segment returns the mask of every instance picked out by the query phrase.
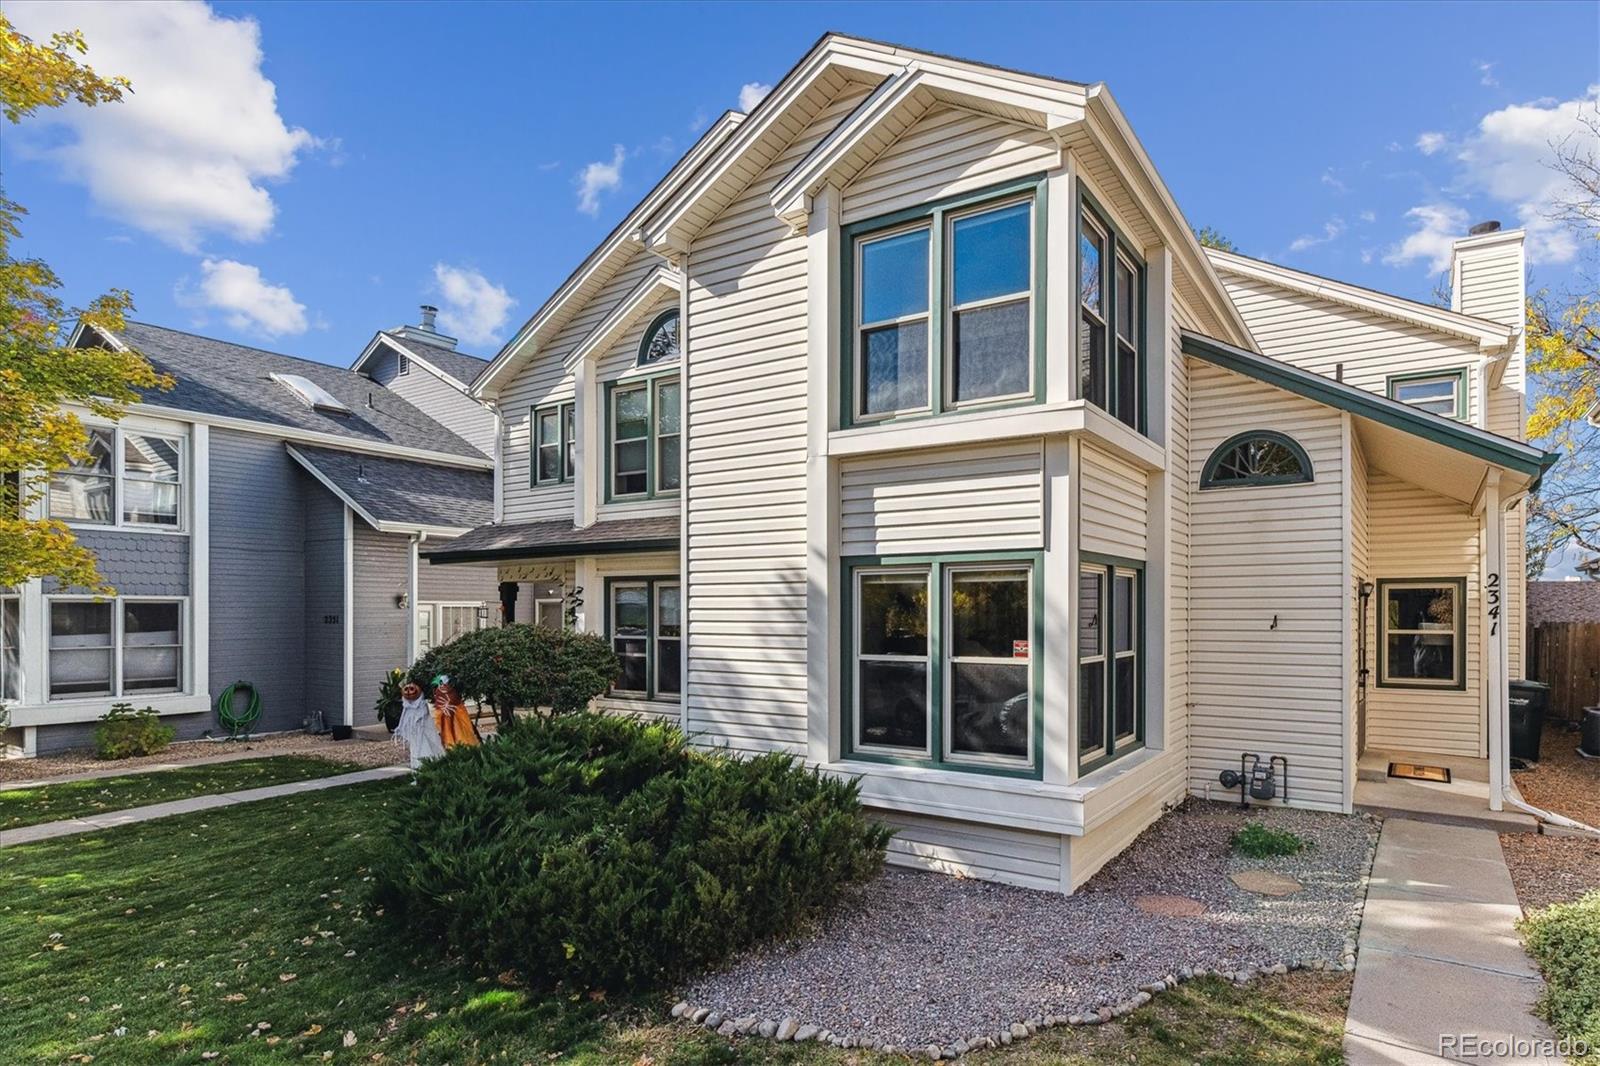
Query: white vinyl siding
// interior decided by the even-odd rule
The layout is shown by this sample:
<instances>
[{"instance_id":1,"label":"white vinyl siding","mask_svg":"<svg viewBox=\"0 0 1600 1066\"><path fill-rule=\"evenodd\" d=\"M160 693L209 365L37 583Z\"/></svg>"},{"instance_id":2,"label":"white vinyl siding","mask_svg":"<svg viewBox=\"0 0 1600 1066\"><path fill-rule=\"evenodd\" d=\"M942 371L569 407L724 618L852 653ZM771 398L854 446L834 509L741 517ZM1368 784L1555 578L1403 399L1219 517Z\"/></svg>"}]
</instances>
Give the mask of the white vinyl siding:
<instances>
[{"instance_id":1,"label":"white vinyl siding","mask_svg":"<svg viewBox=\"0 0 1600 1066\"><path fill-rule=\"evenodd\" d=\"M888 861L892 864L1005 883L1045 891L1061 891L1063 838L1055 835L900 812L877 812L878 818L897 831L888 848Z\"/></svg>"},{"instance_id":2,"label":"white vinyl siding","mask_svg":"<svg viewBox=\"0 0 1600 1066\"><path fill-rule=\"evenodd\" d=\"M1148 481L1143 471L1121 459L1086 444L1081 450L1079 503L1081 509L1080 546L1083 551L1141 560L1146 557L1149 514Z\"/></svg>"},{"instance_id":3,"label":"white vinyl siding","mask_svg":"<svg viewBox=\"0 0 1600 1066\"><path fill-rule=\"evenodd\" d=\"M937 450L856 460L840 464L840 549L843 556L863 556L1040 548L1043 542L1042 453L1038 441L1022 441L953 450Z\"/></svg>"},{"instance_id":4,"label":"white vinyl siding","mask_svg":"<svg viewBox=\"0 0 1600 1066\"><path fill-rule=\"evenodd\" d=\"M1366 747L1478 757L1487 755L1481 699L1481 655L1479 613L1479 520L1466 506L1374 470L1369 479L1370 568L1372 580L1405 580L1461 577L1466 580L1466 690L1437 690L1381 687L1377 683L1377 614L1383 607L1375 592L1368 623L1369 677Z\"/></svg>"},{"instance_id":5,"label":"white vinyl siding","mask_svg":"<svg viewBox=\"0 0 1600 1066\"><path fill-rule=\"evenodd\" d=\"M1351 467L1348 492L1349 512L1350 595L1352 604L1348 628L1350 672L1350 695L1349 750L1359 755L1364 741L1359 717L1360 673L1364 665L1361 656L1361 619L1359 587L1372 579L1370 556L1369 476L1359 437L1352 432L1350 441ZM1365 667L1371 671L1367 676L1368 715L1370 713L1370 697L1376 681L1374 650L1369 647ZM1366 605L1369 616L1379 608L1375 590Z\"/></svg>"},{"instance_id":6,"label":"white vinyl siding","mask_svg":"<svg viewBox=\"0 0 1600 1066\"><path fill-rule=\"evenodd\" d=\"M1191 360L1192 403L1189 484L1197 487L1206 458L1227 438L1246 429L1270 429L1289 435L1309 454L1315 473L1315 482L1193 491L1191 498L1193 562L1191 596L1192 787L1218 794L1217 773L1238 766L1241 752L1288 758L1292 799L1296 804L1340 811L1344 807L1346 698L1343 655L1345 590L1342 575L1347 522L1343 481L1344 424L1339 412L1220 369Z\"/></svg>"}]
</instances>

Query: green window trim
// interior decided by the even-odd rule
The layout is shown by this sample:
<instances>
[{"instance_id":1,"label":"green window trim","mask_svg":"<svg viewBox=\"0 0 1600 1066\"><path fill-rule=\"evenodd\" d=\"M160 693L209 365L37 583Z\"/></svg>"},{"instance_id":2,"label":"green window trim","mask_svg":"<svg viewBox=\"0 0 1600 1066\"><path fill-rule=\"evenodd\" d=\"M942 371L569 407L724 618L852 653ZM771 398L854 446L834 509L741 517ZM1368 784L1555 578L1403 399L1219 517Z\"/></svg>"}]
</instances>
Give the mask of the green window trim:
<instances>
[{"instance_id":1,"label":"green window trim","mask_svg":"<svg viewBox=\"0 0 1600 1066\"><path fill-rule=\"evenodd\" d=\"M1311 483L1315 480L1313 464L1304 449L1292 438L1278 431L1259 429L1241 432L1225 440L1213 450L1203 467L1199 485L1201 490ZM1292 452L1301 469L1296 474L1264 475L1221 481L1217 480L1218 468L1236 448L1249 440L1264 439L1283 446Z\"/></svg>"},{"instance_id":2,"label":"green window trim","mask_svg":"<svg viewBox=\"0 0 1600 1066\"><path fill-rule=\"evenodd\" d=\"M1375 685L1380 688L1419 691L1465 691L1467 667L1466 645L1467 633L1467 579L1463 577L1419 577L1415 578L1386 578L1377 580L1376 643L1377 666ZM1392 587L1452 587L1455 592L1455 605L1453 633L1455 678L1450 682L1409 679L1388 679L1388 626L1387 592Z\"/></svg>"},{"instance_id":3,"label":"green window trim","mask_svg":"<svg viewBox=\"0 0 1600 1066\"><path fill-rule=\"evenodd\" d=\"M646 690L621 689L614 686L607 694L607 698L621 700L681 702L682 677L680 672L679 693L659 693L659 642L664 639L677 640L681 650L683 637L682 617L683 605L681 596L682 580L679 575L624 576L620 575L605 578L603 610L604 632L614 650L617 638L613 631L614 594L617 587L642 587L646 589L647 631L645 638ZM675 638L662 638L659 633L659 588L663 586L677 588L679 592L679 636Z\"/></svg>"},{"instance_id":4,"label":"green window trim","mask_svg":"<svg viewBox=\"0 0 1600 1066\"><path fill-rule=\"evenodd\" d=\"M681 428L684 408L684 398L680 388L679 395L680 432L676 434L659 434L657 416L660 389L664 386L679 384L679 367L672 366L655 373L632 375L606 382L604 386L605 440L605 474L604 499L606 503L638 502L659 499L677 499L681 494L681 488L658 489L660 440L664 437L675 437L682 442ZM616 393L629 391L643 387L646 395L646 447L645 492L620 494L615 491L615 461L616 451L615 426ZM678 478L681 487L683 473L682 450L680 444Z\"/></svg>"},{"instance_id":5,"label":"green window trim","mask_svg":"<svg viewBox=\"0 0 1600 1066\"><path fill-rule=\"evenodd\" d=\"M1044 655L1043 552L1033 551L997 551L924 555L866 556L845 557L841 562L842 611L841 648L846 667L841 700L841 755L847 760L909 766L1037 780L1043 778L1043 669ZM1026 761L981 761L975 756L949 756L945 707L950 657L945 653L950 642L945 607L948 574L975 564L1026 569L1029 575L1029 755ZM876 750L857 750L854 699L857 669L856 572L899 569L926 572L929 587L927 656L928 676L927 754L921 756Z\"/></svg>"},{"instance_id":6,"label":"green window trim","mask_svg":"<svg viewBox=\"0 0 1600 1066\"><path fill-rule=\"evenodd\" d=\"M1075 202L1073 258L1071 339L1072 390L1075 398L1087 400L1142 434L1148 434L1148 265L1080 178L1075 181ZM1093 398L1082 395L1082 375L1078 363L1082 313L1080 286L1082 271L1082 243L1081 232L1084 215L1089 215L1107 239L1101 259L1101 305L1105 321L1104 364L1106 404L1095 403ZM1117 354L1118 336L1115 322L1117 301L1116 274L1119 257L1126 260L1134 273L1138 290L1138 304L1134 311L1139 335L1135 339L1135 423L1128 423L1117 415L1114 410L1120 384Z\"/></svg>"},{"instance_id":7,"label":"green window trim","mask_svg":"<svg viewBox=\"0 0 1600 1066\"><path fill-rule=\"evenodd\" d=\"M649 347L657 332L668 320L680 318L680 307L674 306L662 311L651 319L641 338L635 360L635 367L642 368L676 363L680 357L677 353L652 360L646 358ZM681 346L681 336L676 343Z\"/></svg>"},{"instance_id":8,"label":"green window trim","mask_svg":"<svg viewBox=\"0 0 1600 1066\"><path fill-rule=\"evenodd\" d=\"M1440 415L1463 422L1467 421L1469 414L1469 390L1468 367L1452 368L1387 376L1385 393L1387 397L1419 410L1427 409L1400 399L1398 393L1401 385L1426 381L1452 379L1454 383L1455 411L1454 415Z\"/></svg>"},{"instance_id":9,"label":"green window trim","mask_svg":"<svg viewBox=\"0 0 1600 1066\"><path fill-rule=\"evenodd\" d=\"M1046 396L1046 350L1048 219L1045 175L1038 174L850 224L841 228L840 269L841 343L839 357L840 428L883 425L946 416L974 410L992 411L1043 403ZM948 342L951 332L949 225L952 216L961 216L1024 201L1031 202L1031 284L1029 293L1031 321L1030 388L1028 392L957 404L947 398L953 376L953 348ZM870 240L924 227L930 231L927 376L928 402L925 408L873 416L858 413L859 387L857 342L859 307L856 261L859 247Z\"/></svg>"},{"instance_id":10,"label":"green window trim","mask_svg":"<svg viewBox=\"0 0 1600 1066\"><path fill-rule=\"evenodd\" d=\"M576 448L569 431L574 424L575 403L569 401L532 407L530 411L530 487L544 487L572 482L573 478L573 461ZM541 447L540 430L542 417L551 413L557 417L558 473L556 477L545 478L540 476L539 452Z\"/></svg>"},{"instance_id":11,"label":"green window trim","mask_svg":"<svg viewBox=\"0 0 1600 1066\"><path fill-rule=\"evenodd\" d=\"M1077 583L1086 571L1098 571L1104 575L1101 585L1100 624L1103 646L1099 658L1109 666L1103 671L1101 726L1105 742L1092 752L1086 751L1081 739L1083 657L1078 624L1074 621L1073 655L1078 705L1071 717L1077 751L1077 772L1080 777L1146 747L1147 617L1145 562L1129 558L1080 551L1078 572L1072 578ZM1115 726L1115 661L1130 654L1115 649L1115 578L1119 571L1133 574L1132 602L1135 621L1132 637L1134 668L1134 730L1130 739L1118 743Z\"/></svg>"}]
</instances>

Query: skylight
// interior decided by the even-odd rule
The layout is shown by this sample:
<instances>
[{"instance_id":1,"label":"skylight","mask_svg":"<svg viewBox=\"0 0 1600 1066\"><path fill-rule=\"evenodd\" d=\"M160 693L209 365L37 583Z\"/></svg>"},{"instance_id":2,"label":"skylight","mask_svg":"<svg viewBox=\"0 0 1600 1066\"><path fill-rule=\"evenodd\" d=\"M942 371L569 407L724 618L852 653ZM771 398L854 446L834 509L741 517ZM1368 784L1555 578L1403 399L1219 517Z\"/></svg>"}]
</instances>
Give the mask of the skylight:
<instances>
[{"instance_id":1,"label":"skylight","mask_svg":"<svg viewBox=\"0 0 1600 1066\"><path fill-rule=\"evenodd\" d=\"M293 393L297 398L315 410L337 414L350 414L351 410L321 386L301 375L274 372L269 375L275 381Z\"/></svg>"}]
</instances>

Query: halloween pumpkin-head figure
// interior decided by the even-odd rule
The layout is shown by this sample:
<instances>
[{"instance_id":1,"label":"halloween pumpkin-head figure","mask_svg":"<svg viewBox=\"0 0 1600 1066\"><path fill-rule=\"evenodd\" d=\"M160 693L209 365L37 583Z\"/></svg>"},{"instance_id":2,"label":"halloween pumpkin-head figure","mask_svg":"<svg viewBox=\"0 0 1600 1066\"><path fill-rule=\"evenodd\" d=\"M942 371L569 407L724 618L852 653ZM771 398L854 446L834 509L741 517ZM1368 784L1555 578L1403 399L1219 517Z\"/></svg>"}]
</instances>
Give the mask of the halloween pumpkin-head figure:
<instances>
[{"instance_id":1,"label":"halloween pumpkin-head figure","mask_svg":"<svg viewBox=\"0 0 1600 1066\"><path fill-rule=\"evenodd\" d=\"M414 701L421 698L423 694L422 687L415 682L407 680L402 686L401 691L402 699L407 702Z\"/></svg>"}]
</instances>

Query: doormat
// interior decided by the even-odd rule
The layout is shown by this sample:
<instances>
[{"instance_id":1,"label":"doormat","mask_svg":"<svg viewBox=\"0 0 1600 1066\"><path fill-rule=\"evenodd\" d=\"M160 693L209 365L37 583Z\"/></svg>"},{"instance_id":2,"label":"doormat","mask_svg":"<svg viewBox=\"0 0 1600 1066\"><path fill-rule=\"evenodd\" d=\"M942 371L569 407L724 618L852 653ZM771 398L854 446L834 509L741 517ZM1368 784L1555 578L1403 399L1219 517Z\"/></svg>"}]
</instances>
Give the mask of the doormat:
<instances>
[{"instance_id":1,"label":"doormat","mask_svg":"<svg viewBox=\"0 0 1600 1066\"><path fill-rule=\"evenodd\" d=\"M1392 778L1409 779L1442 783L1451 783L1451 771L1445 767L1416 764L1391 762L1388 767L1388 776Z\"/></svg>"}]
</instances>

